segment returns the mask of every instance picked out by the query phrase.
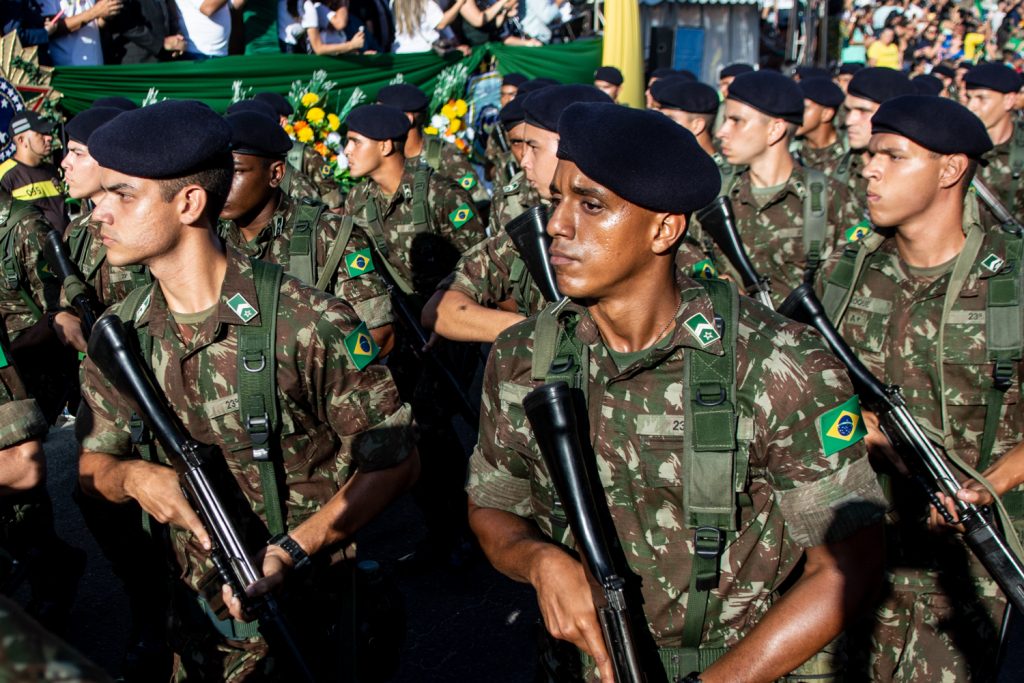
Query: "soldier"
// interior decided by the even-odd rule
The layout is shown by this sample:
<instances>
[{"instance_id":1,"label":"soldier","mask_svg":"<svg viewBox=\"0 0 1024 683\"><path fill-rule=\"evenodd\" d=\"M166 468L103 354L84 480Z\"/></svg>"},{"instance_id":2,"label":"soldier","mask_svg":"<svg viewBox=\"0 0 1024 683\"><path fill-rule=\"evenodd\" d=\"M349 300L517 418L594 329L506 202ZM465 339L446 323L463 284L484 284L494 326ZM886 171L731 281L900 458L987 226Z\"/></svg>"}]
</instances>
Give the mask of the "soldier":
<instances>
[{"instance_id":1,"label":"soldier","mask_svg":"<svg viewBox=\"0 0 1024 683\"><path fill-rule=\"evenodd\" d=\"M841 64L834 79L835 84L840 87L845 97L849 83L857 72L866 67L863 63L855 62Z\"/></svg>"},{"instance_id":2,"label":"soldier","mask_svg":"<svg viewBox=\"0 0 1024 683\"><path fill-rule=\"evenodd\" d=\"M502 80L502 84L500 90L500 106L503 107L513 100L519 93L519 89L522 84L528 80L523 74L514 72L505 75Z\"/></svg>"},{"instance_id":3,"label":"soldier","mask_svg":"<svg viewBox=\"0 0 1024 683\"><path fill-rule=\"evenodd\" d=\"M15 155L0 164L0 187L16 199L34 204L41 210L49 223L63 233L68 221L61 194L60 183L57 171L46 159L51 155L52 149L54 122L42 118L35 112L26 110L16 113L10 121L9 128L10 139L14 140L16 148Z\"/></svg>"},{"instance_id":4,"label":"soldier","mask_svg":"<svg viewBox=\"0 0 1024 683\"><path fill-rule=\"evenodd\" d=\"M278 264L289 274L306 284L327 292L349 303L367 326L384 355L393 345L391 308L387 290L375 273L369 240L360 228L355 228L352 219L327 212L324 204L311 199L293 200L279 188L286 168L284 158L291 146L291 140L275 121L255 112L249 111L228 115L226 119L231 128L234 171L231 189L224 206L218 231L225 242L251 257Z\"/></svg>"},{"instance_id":5,"label":"soldier","mask_svg":"<svg viewBox=\"0 0 1024 683\"><path fill-rule=\"evenodd\" d=\"M679 75L680 73L669 67L660 67L653 70L648 77L645 93L645 106L649 109L653 108L653 98L651 92L651 88L655 82L664 78L668 78Z\"/></svg>"},{"instance_id":6,"label":"soldier","mask_svg":"<svg viewBox=\"0 0 1024 683\"><path fill-rule=\"evenodd\" d=\"M418 87L406 83L386 86L379 91L377 97L380 104L391 106L404 112L410 122L410 126L403 153L412 169L423 162L437 173L457 183L470 194L481 211L491 201L486 190L481 184L467 156L451 143L433 135L427 135L422 131L427 122L429 99Z\"/></svg>"},{"instance_id":7,"label":"soldier","mask_svg":"<svg viewBox=\"0 0 1024 683\"><path fill-rule=\"evenodd\" d=\"M943 83L943 96L959 102L959 94L955 80L956 78L956 72L951 66L946 63L941 63L934 66L930 73L938 78Z\"/></svg>"},{"instance_id":8,"label":"soldier","mask_svg":"<svg viewBox=\"0 0 1024 683\"><path fill-rule=\"evenodd\" d=\"M614 102L618 102L618 96L624 81L623 76L620 70L613 66L601 66L596 71L594 75L594 87L603 92Z\"/></svg>"},{"instance_id":9,"label":"soldier","mask_svg":"<svg viewBox=\"0 0 1024 683\"><path fill-rule=\"evenodd\" d=\"M986 231L962 209L972 176L992 146L982 123L967 109L949 99L913 95L890 99L872 116L871 159L865 167L871 220L881 229L835 258L823 280L822 300L831 318L857 355L882 382L901 384L911 413L928 437L951 461L968 465L967 473L982 472L1003 499L1016 525L1022 520L1021 462L1024 419L1018 400L1023 344L1018 315L1022 288L1021 239L997 229ZM873 465L888 482L891 513L886 538L889 592L874 614L869 675L875 681L994 681L999 624L1006 602L994 583L954 534L928 526L928 498L899 473L899 463L873 415L864 413ZM966 501L990 503L988 496L962 493ZM866 643L854 642L853 653L866 650Z\"/></svg>"},{"instance_id":10,"label":"soldier","mask_svg":"<svg viewBox=\"0 0 1024 683\"><path fill-rule=\"evenodd\" d=\"M733 285L715 279L698 283L677 270L673 253L686 230L687 216L715 198L720 182L713 162L687 132L661 115L605 104L577 104L567 109L559 124L558 164L553 185L557 207L548 225L558 286L571 299L501 333L488 360L480 435L468 476L472 527L496 569L534 587L547 630L586 652L587 680L612 680L612 670L583 568L574 556L561 505L554 505L550 478L521 404L528 390L544 381L564 380L579 388L591 420L580 430L590 437L611 515L629 571L638 574L646 628L640 639L653 639L660 652L646 666L673 681L775 680L795 668L841 632L845 609L870 594L880 578L880 491L865 456L861 428L838 440L829 435L845 411L858 424L861 418L846 375L818 337L737 295ZM787 579L802 556L807 561L802 575L773 607L773 590ZM729 435L725 440L703 421L723 406L732 414L720 423ZM725 398L713 407L697 398L705 392ZM694 462L706 448L709 470ZM728 484L703 498L714 480Z\"/></svg>"},{"instance_id":11,"label":"soldier","mask_svg":"<svg viewBox=\"0 0 1024 683\"><path fill-rule=\"evenodd\" d=\"M801 83L808 80L817 79L831 79L831 75L828 70L820 67L805 65L800 65L795 68L792 75L793 82Z\"/></svg>"},{"instance_id":12,"label":"soldier","mask_svg":"<svg viewBox=\"0 0 1024 683\"><path fill-rule=\"evenodd\" d=\"M521 162L526 150L525 133L526 126L525 113L522 104L525 97L518 97L501 109L499 125L505 130L509 143L512 161L519 170L509 178L505 184L495 190L493 195L489 222L491 235L497 235L508 222L530 207L541 203L541 198L536 189L527 181L525 173L521 168Z\"/></svg>"},{"instance_id":13,"label":"soldier","mask_svg":"<svg viewBox=\"0 0 1024 683\"><path fill-rule=\"evenodd\" d=\"M722 68L719 75L718 89L722 102L728 97L730 85L737 76L755 71L754 67L750 64L738 62L726 66Z\"/></svg>"},{"instance_id":14,"label":"soldier","mask_svg":"<svg viewBox=\"0 0 1024 683\"><path fill-rule=\"evenodd\" d=\"M1019 215L1024 206L1024 182L1020 181L1024 169L1024 125L1015 124L1013 113L1018 93L1024 81L1016 71L998 63L986 63L974 67L965 75L966 106L983 121L994 148L985 155L986 164L979 169L978 177L998 198L1012 215ZM981 203L981 218L983 226L990 227L1000 224L992 211Z\"/></svg>"},{"instance_id":15,"label":"soldier","mask_svg":"<svg viewBox=\"0 0 1024 683\"><path fill-rule=\"evenodd\" d=\"M804 109L803 122L796 132L797 138L794 153L802 165L816 168L831 177L846 150L845 142L838 134L834 124L836 115L845 98L843 91L829 79L815 78L801 80L799 85L804 98Z\"/></svg>"},{"instance_id":16,"label":"soldier","mask_svg":"<svg viewBox=\"0 0 1024 683\"><path fill-rule=\"evenodd\" d=\"M419 461L412 443L409 407L401 404L386 368L373 363L377 348L350 306L281 274L280 267L253 260L221 242L213 229L231 182L230 126L205 105L188 101L165 101L119 116L90 135L90 152L100 165L104 195L94 210L112 265L147 264L157 283L137 290L113 311L129 322L171 408L194 439L221 447L240 494L258 516L235 521L245 538L258 537L266 545L253 552L264 578L246 589L251 595L273 590L285 580L307 600L302 621L320 636L336 623L341 586L329 565L333 552L414 480ZM168 524L175 564L171 643L175 651L175 680L289 680L289 674L242 612L240 601L221 583L209 557L210 537L180 489L178 477L156 445L153 462L139 458L129 427L133 411L88 357L82 369L83 404L75 427L80 445L80 483L88 492L116 503L135 499L154 520ZM257 395L277 400L277 425L249 419L255 410L268 410ZM265 362L253 365L237 351L241 344L262 349ZM253 452L267 435L260 429L269 429L270 460L254 459ZM215 606L222 598L234 619L218 619ZM257 377L239 377L242 367Z\"/></svg>"},{"instance_id":17,"label":"soldier","mask_svg":"<svg viewBox=\"0 0 1024 683\"><path fill-rule=\"evenodd\" d=\"M485 149L485 156L487 163L487 178L500 186L508 184L511 178L510 174L506 172L506 167L513 162L511 151L507 153L502 150L502 145L499 139L501 134L500 123L496 123L488 136ZM517 73L510 73L503 78L500 93L500 107L504 108L514 99L519 92L520 86L527 81L526 77Z\"/></svg>"},{"instance_id":18,"label":"soldier","mask_svg":"<svg viewBox=\"0 0 1024 683\"><path fill-rule=\"evenodd\" d=\"M710 86L697 82L688 82L682 79L661 79L651 87L651 92L654 102L653 110L659 111L692 133L703 150L713 158L720 169L731 168L724 158L713 147L712 129L719 106L719 101L716 91Z\"/></svg>"},{"instance_id":19,"label":"soldier","mask_svg":"<svg viewBox=\"0 0 1024 683\"><path fill-rule=\"evenodd\" d=\"M930 74L920 74L911 79L911 82L918 94L937 96L941 96L944 88L942 81L937 77Z\"/></svg>"},{"instance_id":20,"label":"soldier","mask_svg":"<svg viewBox=\"0 0 1024 683\"><path fill-rule=\"evenodd\" d=\"M129 111L139 108L135 102L123 96L112 96L95 99L91 106L95 108L108 107L118 109L122 111Z\"/></svg>"},{"instance_id":21,"label":"soldier","mask_svg":"<svg viewBox=\"0 0 1024 683\"><path fill-rule=\"evenodd\" d=\"M798 167L789 150L789 144L803 119L803 95L798 85L777 72L759 71L738 75L730 86L725 108L725 121L718 133L724 155L729 163L741 167L722 191L732 202L738 228L756 271L771 280L774 295L779 302L837 248L858 236L862 228L861 209L846 188L827 178L820 170Z\"/></svg>"},{"instance_id":22,"label":"soldier","mask_svg":"<svg viewBox=\"0 0 1024 683\"><path fill-rule=\"evenodd\" d=\"M849 148L837 166L832 177L839 183L850 188L857 200L864 201L867 182L860 172L867 160L867 147L871 135L870 120L880 104L896 96L912 94L916 92L909 80L900 71L879 67L869 67L858 71L849 83L845 100L845 121Z\"/></svg>"}]
</instances>

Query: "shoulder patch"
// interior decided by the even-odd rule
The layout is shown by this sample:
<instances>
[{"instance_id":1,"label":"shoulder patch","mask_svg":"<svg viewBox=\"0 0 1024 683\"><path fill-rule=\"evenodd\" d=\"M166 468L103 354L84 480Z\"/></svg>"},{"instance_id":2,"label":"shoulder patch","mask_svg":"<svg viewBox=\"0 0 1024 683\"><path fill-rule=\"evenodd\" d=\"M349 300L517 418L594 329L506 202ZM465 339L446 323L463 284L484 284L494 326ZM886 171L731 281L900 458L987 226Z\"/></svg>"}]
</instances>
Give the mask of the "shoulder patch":
<instances>
[{"instance_id":1,"label":"shoulder patch","mask_svg":"<svg viewBox=\"0 0 1024 683\"><path fill-rule=\"evenodd\" d=\"M345 256L345 263L348 276L352 278L371 272L375 270L371 252L369 248L366 248Z\"/></svg>"},{"instance_id":2,"label":"shoulder patch","mask_svg":"<svg viewBox=\"0 0 1024 683\"><path fill-rule=\"evenodd\" d=\"M993 253L989 253L981 262L981 265L993 273L998 273L1002 268L1005 262L1001 257Z\"/></svg>"},{"instance_id":3,"label":"shoulder patch","mask_svg":"<svg viewBox=\"0 0 1024 683\"><path fill-rule=\"evenodd\" d=\"M150 289L146 296L139 305L133 315L133 321L138 321L148 308L151 302L152 294L152 289Z\"/></svg>"},{"instance_id":4,"label":"shoulder patch","mask_svg":"<svg viewBox=\"0 0 1024 683\"><path fill-rule=\"evenodd\" d=\"M360 371L372 362L379 353L379 349L369 332L365 322L361 322L354 330L345 337L344 344L350 359L356 367Z\"/></svg>"},{"instance_id":5,"label":"shoulder patch","mask_svg":"<svg viewBox=\"0 0 1024 683\"><path fill-rule=\"evenodd\" d=\"M470 220L474 217L474 210L466 203L464 203L449 214L448 217L455 229L459 229L465 225Z\"/></svg>"},{"instance_id":6,"label":"shoulder patch","mask_svg":"<svg viewBox=\"0 0 1024 683\"><path fill-rule=\"evenodd\" d=\"M844 403L818 417L818 425L824 453L828 456L856 443L866 435L866 430L859 406L859 399L855 394Z\"/></svg>"},{"instance_id":7,"label":"shoulder patch","mask_svg":"<svg viewBox=\"0 0 1024 683\"><path fill-rule=\"evenodd\" d=\"M700 344L702 348L707 346L720 338L721 336L712 323L701 313L697 313L683 322L692 335Z\"/></svg>"},{"instance_id":8,"label":"shoulder patch","mask_svg":"<svg viewBox=\"0 0 1024 683\"><path fill-rule=\"evenodd\" d=\"M715 266L710 259L704 259L692 265L691 276L695 278L714 279L718 277L718 272Z\"/></svg>"},{"instance_id":9,"label":"shoulder patch","mask_svg":"<svg viewBox=\"0 0 1024 683\"><path fill-rule=\"evenodd\" d=\"M474 188L477 184L477 180L475 176L472 172L467 172L457 180L458 184L465 190L470 190Z\"/></svg>"},{"instance_id":10,"label":"shoulder patch","mask_svg":"<svg viewBox=\"0 0 1024 683\"><path fill-rule=\"evenodd\" d=\"M847 242L856 242L860 240L871 232L870 222L865 219L850 227L846 230L844 235Z\"/></svg>"},{"instance_id":11,"label":"shoulder patch","mask_svg":"<svg viewBox=\"0 0 1024 683\"><path fill-rule=\"evenodd\" d=\"M226 302L229 307L243 322L247 323L259 313L240 293L236 293Z\"/></svg>"},{"instance_id":12,"label":"shoulder patch","mask_svg":"<svg viewBox=\"0 0 1024 683\"><path fill-rule=\"evenodd\" d=\"M506 195L511 194L517 193L520 187L520 181L516 180L504 186L503 185L502 190Z\"/></svg>"}]
</instances>

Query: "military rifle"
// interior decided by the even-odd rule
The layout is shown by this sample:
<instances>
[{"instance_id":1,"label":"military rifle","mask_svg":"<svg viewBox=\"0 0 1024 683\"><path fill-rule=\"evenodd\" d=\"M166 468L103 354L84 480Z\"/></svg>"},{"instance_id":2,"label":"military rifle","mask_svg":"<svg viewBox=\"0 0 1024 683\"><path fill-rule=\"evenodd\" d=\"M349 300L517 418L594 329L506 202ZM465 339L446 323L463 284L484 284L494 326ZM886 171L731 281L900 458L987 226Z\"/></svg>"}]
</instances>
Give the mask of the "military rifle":
<instances>
[{"instance_id":1,"label":"military rifle","mask_svg":"<svg viewBox=\"0 0 1024 683\"><path fill-rule=\"evenodd\" d=\"M66 250L66 246L59 232L52 229L47 233L44 248L44 257L51 270L61 279L62 287L69 302L77 309L85 338L88 339L95 324L102 311L89 290L82 280L80 274L68 255Z\"/></svg>"},{"instance_id":2,"label":"military rifle","mask_svg":"<svg viewBox=\"0 0 1024 683\"><path fill-rule=\"evenodd\" d=\"M198 442L191 437L167 403L151 374L144 365L136 349L130 345L125 325L116 315L107 315L96 322L89 343L89 356L103 374L128 401L164 449L178 475L184 494L200 518L212 541L211 558L221 578L241 601L246 611L256 617L261 632L272 652L284 658L296 679L312 683L316 680L292 630L275 598L268 594L257 597L246 596L245 589L262 577L252 560L234 523L213 475L213 465L224 458L218 447Z\"/></svg>"},{"instance_id":3,"label":"military rifle","mask_svg":"<svg viewBox=\"0 0 1024 683\"><path fill-rule=\"evenodd\" d=\"M708 233L739 273L746 292L767 307L774 308L771 298L771 289L768 277L760 275L754 267L738 233L731 203L728 197L719 196L706 207L697 212L696 216L703 230Z\"/></svg>"},{"instance_id":4,"label":"military rifle","mask_svg":"<svg viewBox=\"0 0 1024 683\"><path fill-rule=\"evenodd\" d=\"M617 541L615 530L604 525L594 495L595 485L585 464L571 391L565 382L555 382L535 388L524 398L523 406L559 499L564 507L572 533L579 547L590 583L605 644L612 662L616 683L642 683L646 680L632 628L631 613L626 595L626 579L615 568L612 553L612 543Z\"/></svg>"},{"instance_id":5,"label":"military rifle","mask_svg":"<svg viewBox=\"0 0 1024 683\"><path fill-rule=\"evenodd\" d=\"M976 505L960 500L956 494L962 487L955 473L910 414L900 387L883 385L856 356L827 317L823 307L810 286L804 283L792 292L779 308L779 312L795 320L811 325L821 333L834 353L846 366L862 404L877 415L882 431L920 484L924 486L932 504L948 524L962 524L965 530L964 537L968 546L1003 591L1012 605L1024 614L1024 567L998 530L990 507ZM953 502L956 512L955 518L937 497L940 492Z\"/></svg>"},{"instance_id":6,"label":"military rifle","mask_svg":"<svg viewBox=\"0 0 1024 683\"><path fill-rule=\"evenodd\" d=\"M980 178L975 177L972 182L974 188L978 196L989 209L1006 231L1016 236L1024 235L1024 225L1016 218L1011 213L1005 205L991 189Z\"/></svg>"},{"instance_id":7,"label":"military rifle","mask_svg":"<svg viewBox=\"0 0 1024 683\"><path fill-rule=\"evenodd\" d=\"M506 173L510 179L517 173L519 169L511 150L511 144L507 132L502 124L499 120L496 124L494 129L496 133L496 137L499 149L504 155L511 155L505 169Z\"/></svg>"},{"instance_id":8,"label":"military rifle","mask_svg":"<svg viewBox=\"0 0 1024 683\"><path fill-rule=\"evenodd\" d=\"M531 277L544 298L549 302L557 302L563 298L558 289L553 267L550 262L549 252L551 237L545 232L548 218L545 206L539 205L530 208L509 222L505 229L524 262Z\"/></svg>"}]
</instances>

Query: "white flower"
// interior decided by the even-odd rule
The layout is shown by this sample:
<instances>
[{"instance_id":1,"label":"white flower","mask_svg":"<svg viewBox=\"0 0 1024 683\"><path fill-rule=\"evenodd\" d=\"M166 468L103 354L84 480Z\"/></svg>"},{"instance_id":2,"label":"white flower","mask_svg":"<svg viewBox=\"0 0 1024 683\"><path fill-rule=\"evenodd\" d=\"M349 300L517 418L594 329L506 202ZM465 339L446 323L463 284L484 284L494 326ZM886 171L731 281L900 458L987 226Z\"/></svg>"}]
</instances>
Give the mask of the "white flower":
<instances>
[{"instance_id":1,"label":"white flower","mask_svg":"<svg viewBox=\"0 0 1024 683\"><path fill-rule=\"evenodd\" d=\"M448 118L439 114L435 114L431 119L430 125L439 131L447 130L450 122L449 122Z\"/></svg>"},{"instance_id":2,"label":"white flower","mask_svg":"<svg viewBox=\"0 0 1024 683\"><path fill-rule=\"evenodd\" d=\"M328 146L336 149L339 144L340 144L342 139L340 134L335 131L329 133L326 139L326 143Z\"/></svg>"},{"instance_id":3,"label":"white flower","mask_svg":"<svg viewBox=\"0 0 1024 683\"><path fill-rule=\"evenodd\" d=\"M341 171L348 169L348 162L347 157L343 154L339 154L337 157L337 168Z\"/></svg>"}]
</instances>

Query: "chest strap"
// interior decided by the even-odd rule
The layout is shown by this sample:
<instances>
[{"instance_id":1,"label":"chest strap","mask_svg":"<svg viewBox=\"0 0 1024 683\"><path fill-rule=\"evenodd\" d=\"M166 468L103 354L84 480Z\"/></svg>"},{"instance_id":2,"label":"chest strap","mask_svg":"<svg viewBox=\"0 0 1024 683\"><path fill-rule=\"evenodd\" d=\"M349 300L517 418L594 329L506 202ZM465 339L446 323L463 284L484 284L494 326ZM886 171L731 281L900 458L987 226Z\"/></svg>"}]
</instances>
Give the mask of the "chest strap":
<instances>
[{"instance_id":1,"label":"chest strap","mask_svg":"<svg viewBox=\"0 0 1024 683\"><path fill-rule=\"evenodd\" d=\"M321 216L326 209L325 205L318 201L304 199L299 201L297 210L293 212L292 224L290 227L288 245L289 257L287 273L307 285L313 285L316 280L316 240Z\"/></svg>"},{"instance_id":2,"label":"chest strap","mask_svg":"<svg viewBox=\"0 0 1024 683\"><path fill-rule=\"evenodd\" d=\"M805 194L803 204L803 243L805 254L805 281L812 281L814 274L820 265L827 232L827 212L828 204L827 181L825 174L819 170L809 167L803 167Z\"/></svg>"},{"instance_id":3,"label":"chest strap","mask_svg":"<svg viewBox=\"0 0 1024 683\"><path fill-rule=\"evenodd\" d=\"M337 272L352 234L354 223L352 215L345 215L342 219L341 227L332 244L315 286L319 290L329 292L328 288Z\"/></svg>"}]
</instances>

